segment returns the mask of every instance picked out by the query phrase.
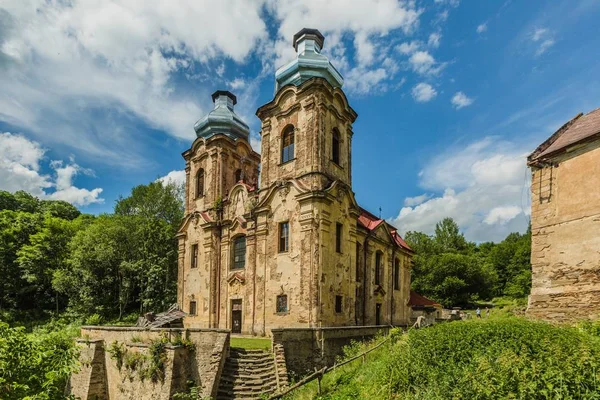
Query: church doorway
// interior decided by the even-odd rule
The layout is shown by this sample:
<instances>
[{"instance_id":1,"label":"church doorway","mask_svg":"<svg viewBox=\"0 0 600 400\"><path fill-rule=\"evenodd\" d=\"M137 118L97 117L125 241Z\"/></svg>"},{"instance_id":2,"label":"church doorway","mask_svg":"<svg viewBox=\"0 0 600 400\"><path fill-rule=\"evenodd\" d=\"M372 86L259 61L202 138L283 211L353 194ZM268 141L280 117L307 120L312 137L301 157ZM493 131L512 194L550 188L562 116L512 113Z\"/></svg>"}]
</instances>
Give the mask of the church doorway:
<instances>
[{"instance_id":1,"label":"church doorway","mask_svg":"<svg viewBox=\"0 0 600 400\"><path fill-rule=\"evenodd\" d=\"M235 299L231 301L231 331L233 333L241 333L242 321L242 299Z\"/></svg>"}]
</instances>

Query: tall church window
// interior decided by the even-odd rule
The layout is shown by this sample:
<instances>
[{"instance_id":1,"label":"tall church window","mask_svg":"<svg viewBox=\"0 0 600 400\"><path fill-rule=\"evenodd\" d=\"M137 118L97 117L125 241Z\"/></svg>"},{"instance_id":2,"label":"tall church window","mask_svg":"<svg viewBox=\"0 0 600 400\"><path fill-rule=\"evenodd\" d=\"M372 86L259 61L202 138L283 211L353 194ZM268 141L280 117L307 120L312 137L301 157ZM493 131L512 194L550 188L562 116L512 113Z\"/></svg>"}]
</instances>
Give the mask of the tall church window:
<instances>
[{"instance_id":1,"label":"tall church window","mask_svg":"<svg viewBox=\"0 0 600 400\"><path fill-rule=\"evenodd\" d=\"M237 169L235 172L235 183L236 183L242 180L242 171L241 169Z\"/></svg>"},{"instance_id":2,"label":"tall church window","mask_svg":"<svg viewBox=\"0 0 600 400\"><path fill-rule=\"evenodd\" d=\"M288 311L288 300L287 295L278 295L276 298L276 312L279 313L287 313Z\"/></svg>"},{"instance_id":3,"label":"tall church window","mask_svg":"<svg viewBox=\"0 0 600 400\"><path fill-rule=\"evenodd\" d=\"M287 252L289 249L289 222L283 222L279 224L279 252Z\"/></svg>"},{"instance_id":4,"label":"tall church window","mask_svg":"<svg viewBox=\"0 0 600 400\"><path fill-rule=\"evenodd\" d=\"M189 304L189 315L194 316L198 315L197 314L197 305L196 301L190 301Z\"/></svg>"},{"instance_id":5,"label":"tall church window","mask_svg":"<svg viewBox=\"0 0 600 400\"><path fill-rule=\"evenodd\" d=\"M355 269L356 281L359 282L361 281L360 259L361 247L361 246L357 241L356 246L356 260Z\"/></svg>"},{"instance_id":6,"label":"tall church window","mask_svg":"<svg viewBox=\"0 0 600 400\"><path fill-rule=\"evenodd\" d=\"M281 159L281 163L284 163L294 159L294 147L295 141L294 128L292 125L288 125L284 130L282 136L282 146Z\"/></svg>"},{"instance_id":7,"label":"tall church window","mask_svg":"<svg viewBox=\"0 0 600 400\"><path fill-rule=\"evenodd\" d=\"M382 284L383 280L383 269L382 262L383 254L381 251L377 251L376 253L375 268L375 284L380 285Z\"/></svg>"},{"instance_id":8,"label":"tall church window","mask_svg":"<svg viewBox=\"0 0 600 400\"><path fill-rule=\"evenodd\" d=\"M335 299L335 311L336 313L340 313L342 312L342 308L343 298L342 296L337 295Z\"/></svg>"},{"instance_id":9,"label":"tall church window","mask_svg":"<svg viewBox=\"0 0 600 400\"><path fill-rule=\"evenodd\" d=\"M339 165L340 163L340 138L339 131L335 128L333 129L332 142L332 161L337 164Z\"/></svg>"},{"instance_id":10,"label":"tall church window","mask_svg":"<svg viewBox=\"0 0 600 400\"><path fill-rule=\"evenodd\" d=\"M201 169L199 169L196 175L196 197L200 197L204 195L204 171L201 167Z\"/></svg>"},{"instance_id":11,"label":"tall church window","mask_svg":"<svg viewBox=\"0 0 600 400\"><path fill-rule=\"evenodd\" d=\"M342 253L342 240L343 224L339 223L336 223L336 252L341 253Z\"/></svg>"},{"instance_id":12,"label":"tall church window","mask_svg":"<svg viewBox=\"0 0 600 400\"><path fill-rule=\"evenodd\" d=\"M198 244L193 244L192 247L192 253L191 264L191 268L197 268L198 266Z\"/></svg>"},{"instance_id":13,"label":"tall church window","mask_svg":"<svg viewBox=\"0 0 600 400\"><path fill-rule=\"evenodd\" d=\"M395 260L394 269L394 289L396 290L400 290L400 263L399 259L396 258Z\"/></svg>"},{"instance_id":14,"label":"tall church window","mask_svg":"<svg viewBox=\"0 0 600 400\"><path fill-rule=\"evenodd\" d=\"M245 266L246 242L246 236L239 236L234 239L233 250L233 258L232 269L243 269Z\"/></svg>"}]
</instances>

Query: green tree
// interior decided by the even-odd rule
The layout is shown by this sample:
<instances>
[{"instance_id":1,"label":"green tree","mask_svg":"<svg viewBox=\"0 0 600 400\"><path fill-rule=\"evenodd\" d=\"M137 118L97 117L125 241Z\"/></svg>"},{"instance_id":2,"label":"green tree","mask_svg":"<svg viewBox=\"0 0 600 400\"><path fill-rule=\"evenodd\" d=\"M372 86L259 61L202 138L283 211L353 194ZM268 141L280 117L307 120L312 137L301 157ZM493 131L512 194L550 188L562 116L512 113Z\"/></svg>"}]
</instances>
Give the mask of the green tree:
<instances>
[{"instance_id":1,"label":"green tree","mask_svg":"<svg viewBox=\"0 0 600 400\"><path fill-rule=\"evenodd\" d=\"M23 308L32 308L32 300L28 293L28 285L22 274L17 262L18 254L19 249L30 243L30 237L42 229L43 223L43 215L19 211L2 210L0 216L0 309Z\"/></svg>"},{"instance_id":2,"label":"green tree","mask_svg":"<svg viewBox=\"0 0 600 400\"><path fill-rule=\"evenodd\" d=\"M173 227L174 234L179 226L183 217L184 210L183 203L181 196L181 188L173 184L163 184L160 180L146 185L140 185L133 188L130 196L125 198L121 197L117 202L114 209L115 214L119 215L138 216L149 219L157 218L165 221Z\"/></svg>"},{"instance_id":3,"label":"green tree","mask_svg":"<svg viewBox=\"0 0 600 400\"><path fill-rule=\"evenodd\" d=\"M451 218L444 218L443 220L436 224L435 231L435 241L440 248L442 252L459 252L465 250L467 247L467 242L460 231L457 223Z\"/></svg>"}]
</instances>

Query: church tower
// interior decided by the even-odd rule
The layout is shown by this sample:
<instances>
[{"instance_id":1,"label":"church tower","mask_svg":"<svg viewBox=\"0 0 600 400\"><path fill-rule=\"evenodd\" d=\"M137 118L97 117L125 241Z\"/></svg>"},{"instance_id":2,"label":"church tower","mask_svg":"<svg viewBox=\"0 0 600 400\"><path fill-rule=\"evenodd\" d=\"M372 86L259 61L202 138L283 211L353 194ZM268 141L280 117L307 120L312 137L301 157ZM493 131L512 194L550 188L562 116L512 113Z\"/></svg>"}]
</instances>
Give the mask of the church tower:
<instances>
[{"instance_id":1,"label":"church tower","mask_svg":"<svg viewBox=\"0 0 600 400\"><path fill-rule=\"evenodd\" d=\"M293 37L293 44L298 57L276 71L275 97L272 101L258 109L257 115L262 122L262 164L261 187L265 188L280 179L298 178L311 189L323 189L336 180L350 188L352 184L351 168L352 136L352 125L358 114L350 107L342 89L343 79L337 70L321 52L324 44L324 36L317 30L304 28Z\"/></svg>"}]
</instances>

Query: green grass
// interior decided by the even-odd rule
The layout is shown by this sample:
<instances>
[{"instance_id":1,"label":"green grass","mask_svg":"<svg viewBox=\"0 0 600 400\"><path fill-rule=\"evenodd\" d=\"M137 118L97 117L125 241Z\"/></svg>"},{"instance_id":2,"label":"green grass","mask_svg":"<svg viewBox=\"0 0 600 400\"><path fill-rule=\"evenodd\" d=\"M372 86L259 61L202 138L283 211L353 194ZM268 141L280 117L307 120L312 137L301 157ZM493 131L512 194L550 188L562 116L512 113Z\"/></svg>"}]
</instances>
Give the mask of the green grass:
<instances>
[{"instance_id":1,"label":"green grass","mask_svg":"<svg viewBox=\"0 0 600 400\"><path fill-rule=\"evenodd\" d=\"M483 399L600 399L600 338L588 332L594 328L580 328L529 321L522 318L498 316L490 319L450 322L411 332L369 354L365 363L361 359L326 374L322 382L322 394L318 395L316 382L312 382L288 396L287 400L404 399L408 400ZM359 349L354 347L347 355L356 354ZM353 346L367 348L374 343Z\"/></svg>"},{"instance_id":2,"label":"green grass","mask_svg":"<svg viewBox=\"0 0 600 400\"><path fill-rule=\"evenodd\" d=\"M271 350L271 340L267 338L249 338L231 337L230 342L230 347L240 348L247 349L260 349Z\"/></svg>"}]
</instances>

